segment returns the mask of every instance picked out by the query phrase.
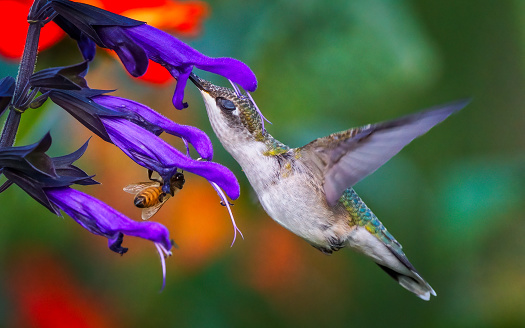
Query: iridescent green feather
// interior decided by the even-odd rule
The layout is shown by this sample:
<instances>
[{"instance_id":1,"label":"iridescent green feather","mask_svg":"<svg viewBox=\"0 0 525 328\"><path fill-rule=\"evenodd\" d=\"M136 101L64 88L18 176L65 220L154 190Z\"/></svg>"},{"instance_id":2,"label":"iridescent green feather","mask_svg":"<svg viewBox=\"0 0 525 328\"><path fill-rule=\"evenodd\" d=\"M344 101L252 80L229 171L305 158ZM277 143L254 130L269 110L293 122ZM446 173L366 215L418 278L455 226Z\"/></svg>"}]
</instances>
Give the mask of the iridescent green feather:
<instances>
[{"instance_id":1,"label":"iridescent green feather","mask_svg":"<svg viewBox=\"0 0 525 328\"><path fill-rule=\"evenodd\" d=\"M385 244L400 255L404 257L405 255L402 250L402 246L397 241L387 230L371 210L366 205L351 187L344 192L339 201L344 205L350 215L350 224L363 227Z\"/></svg>"},{"instance_id":2,"label":"iridescent green feather","mask_svg":"<svg viewBox=\"0 0 525 328\"><path fill-rule=\"evenodd\" d=\"M282 154L288 152L290 149L290 147L280 142L272 137L271 135L267 134L265 141L266 146L267 144L268 150L263 153L266 156L274 156Z\"/></svg>"}]
</instances>

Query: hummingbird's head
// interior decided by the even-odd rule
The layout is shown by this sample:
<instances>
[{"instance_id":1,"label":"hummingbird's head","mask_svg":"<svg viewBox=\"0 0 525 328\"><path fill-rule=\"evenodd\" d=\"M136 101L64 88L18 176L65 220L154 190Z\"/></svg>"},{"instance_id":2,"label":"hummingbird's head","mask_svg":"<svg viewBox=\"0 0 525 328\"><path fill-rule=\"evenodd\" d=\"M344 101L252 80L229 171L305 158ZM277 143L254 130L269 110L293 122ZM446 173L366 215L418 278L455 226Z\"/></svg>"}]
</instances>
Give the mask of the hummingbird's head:
<instances>
[{"instance_id":1,"label":"hummingbird's head","mask_svg":"<svg viewBox=\"0 0 525 328\"><path fill-rule=\"evenodd\" d=\"M235 90L223 87L217 86L191 73L190 80L197 86L201 93L204 101L211 124L216 134L222 143L235 142L234 140L246 140L246 139L259 141L263 139L263 127L261 118L256 108L250 98L241 94Z\"/></svg>"}]
</instances>

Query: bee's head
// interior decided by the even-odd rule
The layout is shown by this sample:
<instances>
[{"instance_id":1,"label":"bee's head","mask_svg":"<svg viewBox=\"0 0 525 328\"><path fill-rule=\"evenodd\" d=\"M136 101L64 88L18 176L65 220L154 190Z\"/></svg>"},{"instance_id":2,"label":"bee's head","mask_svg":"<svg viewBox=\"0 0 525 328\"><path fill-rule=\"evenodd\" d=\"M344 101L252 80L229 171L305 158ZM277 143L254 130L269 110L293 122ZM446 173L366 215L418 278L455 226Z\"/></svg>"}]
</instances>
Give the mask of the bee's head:
<instances>
[{"instance_id":1,"label":"bee's head","mask_svg":"<svg viewBox=\"0 0 525 328\"><path fill-rule=\"evenodd\" d=\"M185 179L183 173L179 172L176 172L172 177L170 181L171 192L172 194L174 193L176 189L182 189L185 182Z\"/></svg>"}]
</instances>

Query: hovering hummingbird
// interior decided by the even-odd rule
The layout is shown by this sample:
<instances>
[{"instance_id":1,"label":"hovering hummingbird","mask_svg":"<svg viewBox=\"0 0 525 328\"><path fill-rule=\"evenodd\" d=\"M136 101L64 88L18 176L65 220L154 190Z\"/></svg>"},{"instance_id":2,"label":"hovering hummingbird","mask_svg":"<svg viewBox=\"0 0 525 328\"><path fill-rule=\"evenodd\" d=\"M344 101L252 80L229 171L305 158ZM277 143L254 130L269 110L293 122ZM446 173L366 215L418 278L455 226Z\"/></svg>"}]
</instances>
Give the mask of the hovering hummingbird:
<instances>
[{"instance_id":1,"label":"hovering hummingbird","mask_svg":"<svg viewBox=\"0 0 525 328\"><path fill-rule=\"evenodd\" d=\"M401 246L360 198L351 187L359 181L376 170L413 140L464 107L469 101L460 101L402 117L394 120L347 130L317 139L302 147L291 148L275 139L265 130L257 108L249 97L241 95L239 91L214 85L192 73L190 78L202 94L212 128L224 147L240 165L257 195L262 206L271 218L324 253L329 254L347 246L367 255L402 286L424 300L429 300L431 294L436 296L435 291L420 275L406 257Z\"/></svg>"}]
</instances>

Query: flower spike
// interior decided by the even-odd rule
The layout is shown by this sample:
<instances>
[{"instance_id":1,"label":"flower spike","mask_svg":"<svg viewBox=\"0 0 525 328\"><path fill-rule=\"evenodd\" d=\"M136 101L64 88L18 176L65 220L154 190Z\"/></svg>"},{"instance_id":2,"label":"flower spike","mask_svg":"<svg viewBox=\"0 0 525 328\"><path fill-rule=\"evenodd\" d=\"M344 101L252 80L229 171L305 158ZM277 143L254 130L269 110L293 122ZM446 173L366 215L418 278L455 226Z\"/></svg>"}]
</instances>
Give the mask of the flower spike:
<instances>
[{"instance_id":1,"label":"flower spike","mask_svg":"<svg viewBox=\"0 0 525 328\"><path fill-rule=\"evenodd\" d=\"M104 140L114 144L131 159L151 172L156 171L162 179L162 192L174 194L171 178L181 170L200 175L210 183L227 209L234 229L233 244L239 234L244 237L236 224L228 199L237 199L240 194L239 184L234 174L226 167L212 161L213 151L210 139L204 132L195 127L178 124L144 105L127 99L105 95L112 91L90 89L85 78L91 61L95 58L97 46L115 51L128 72L135 77L145 74L151 60L167 70L177 81L172 100L173 104L178 110L188 106L184 101L184 90L194 68L205 70L222 76L229 80L240 97L242 88L243 92L253 91L258 87L255 75L247 65L233 58L217 58L206 56L174 37L141 21L135 20L89 5L67 0L34 0L27 16L28 29L25 46L17 78L7 77L0 80L0 115L8 108L9 112L0 140L0 171L7 179L0 187L0 193L15 184L49 210L59 216L64 212L89 232L106 238L109 249L123 256L128 250L123 244L125 236L135 236L153 242L160 257L162 272L162 291L166 285L166 257L171 256L171 248L177 245L169 238L169 230L160 223L148 221L139 222L132 220L98 199L72 188L72 184L83 185L98 184L93 178L74 164L87 150L88 142L72 153L57 157L50 157L47 153L53 142L49 133L35 144L14 147L22 113L29 108L40 108L48 98L64 109L81 123ZM35 73L41 28L50 21L54 22L76 41L84 58L83 62L70 66L46 68ZM158 136L164 132L179 137L184 142L185 152L173 147ZM196 160L191 157L190 144L201 158Z\"/></svg>"}]
</instances>

